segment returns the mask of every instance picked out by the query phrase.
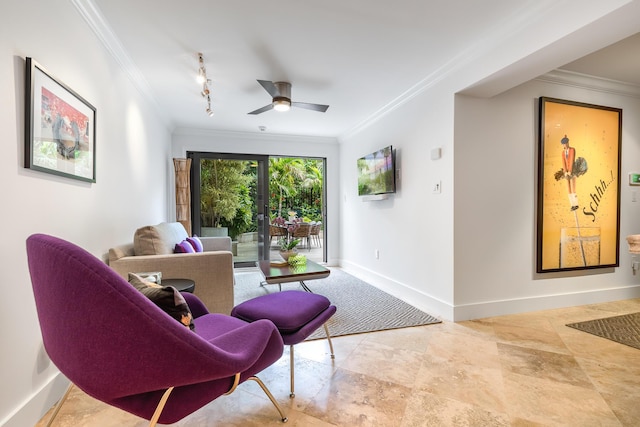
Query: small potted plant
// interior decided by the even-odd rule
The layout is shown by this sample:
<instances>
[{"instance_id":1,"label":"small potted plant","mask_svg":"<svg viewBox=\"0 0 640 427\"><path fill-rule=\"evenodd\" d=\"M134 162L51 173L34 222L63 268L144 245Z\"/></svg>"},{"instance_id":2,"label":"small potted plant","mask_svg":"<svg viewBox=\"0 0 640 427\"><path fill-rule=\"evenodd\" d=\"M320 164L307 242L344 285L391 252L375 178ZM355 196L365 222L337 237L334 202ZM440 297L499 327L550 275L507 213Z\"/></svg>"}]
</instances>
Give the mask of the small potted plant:
<instances>
[{"instance_id":1,"label":"small potted plant","mask_svg":"<svg viewBox=\"0 0 640 427\"><path fill-rule=\"evenodd\" d=\"M280 250L279 252L282 258L286 261L288 261L290 257L297 255L296 247L300 241L299 239L293 239L289 240L283 237L279 241Z\"/></svg>"}]
</instances>

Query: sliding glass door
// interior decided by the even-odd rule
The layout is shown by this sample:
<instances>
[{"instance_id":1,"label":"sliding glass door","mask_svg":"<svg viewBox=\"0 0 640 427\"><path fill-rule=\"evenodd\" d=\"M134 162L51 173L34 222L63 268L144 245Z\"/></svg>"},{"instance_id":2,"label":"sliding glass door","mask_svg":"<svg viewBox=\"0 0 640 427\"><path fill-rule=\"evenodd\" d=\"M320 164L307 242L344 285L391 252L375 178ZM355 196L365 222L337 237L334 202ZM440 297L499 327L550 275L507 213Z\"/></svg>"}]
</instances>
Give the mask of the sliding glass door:
<instances>
[{"instance_id":1,"label":"sliding glass door","mask_svg":"<svg viewBox=\"0 0 640 427\"><path fill-rule=\"evenodd\" d=\"M269 158L270 217L274 219L278 217L283 221L309 223L310 234L302 239L298 248L300 253L305 255L308 259L318 262L326 262L326 247L325 243L326 220L326 210L325 206L326 194L326 188L325 184L326 170L325 159L321 158L297 157L273 157ZM271 249L277 248L277 237L271 239ZM275 227L274 232L279 231Z\"/></svg>"},{"instance_id":2,"label":"sliding glass door","mask_svg":"<svg viewBox=\"0 0 640 427\"><path fill-rule=\"evenodd\" d=\"M268 236L268 201L269 197L268 156L195 152L188 152L186 156L192 159L191 178L192 197L193 233L202 236L231 236L235 267L254 266L257 260L269 259Z\"/></svg>"},{"instance_id":3,"label":"sliding glass door","mask_svg":"<svg viewBox=\"0 0 640 427\"><path fill-rule=\"evenodd\" d=\"M270 234L270 222L278 217L290 221L294 218L312 225L310 235L302 240L298 248L308 259L318 262L326 262L326 187L325 183L326 171L325 158L280 157L259 155L195 152L188 152L187 157L192 159L191 178L192 222L193 233L202 236L230 236L235 267L255 266L257 260L279 258L279 240L283 237Z\"/></svg>"}]
</instances>

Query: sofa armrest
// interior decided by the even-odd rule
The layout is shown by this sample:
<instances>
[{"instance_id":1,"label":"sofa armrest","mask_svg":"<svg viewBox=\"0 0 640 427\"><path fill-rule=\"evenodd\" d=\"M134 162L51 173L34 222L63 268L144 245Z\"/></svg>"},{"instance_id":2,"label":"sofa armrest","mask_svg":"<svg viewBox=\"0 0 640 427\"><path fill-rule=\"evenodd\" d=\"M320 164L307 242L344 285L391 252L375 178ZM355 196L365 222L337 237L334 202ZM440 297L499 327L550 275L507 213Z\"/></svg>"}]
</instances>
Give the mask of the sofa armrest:
<instances>
[{"instance_id":1,"label":"sofa armrest","mask_svg":"<svg viewBox=\"0 0 640 427\"><path fill-rule=\"evenodd\" d=\"M201 241L205 252L210 251L232 251L232 242L230 237L198 237Z\"/></svg>"},{"instance_id":2,"label":"sofa armrest","mask_svg":"<svg viewBox=\"0 0 640 427\"><path fill-rule=\"evenodd\" d=\"M193 280L195 284L194 294L201 300L212 313L218 313L229 314L234 304L234 289L233 260L232 253L228 251L215 251L196 253L159 255L127 256L110 261L110 265L118 274L127 280L129 272L138 272L161 271L163 279L181 278Z\"/></svg>"}]
</instances>

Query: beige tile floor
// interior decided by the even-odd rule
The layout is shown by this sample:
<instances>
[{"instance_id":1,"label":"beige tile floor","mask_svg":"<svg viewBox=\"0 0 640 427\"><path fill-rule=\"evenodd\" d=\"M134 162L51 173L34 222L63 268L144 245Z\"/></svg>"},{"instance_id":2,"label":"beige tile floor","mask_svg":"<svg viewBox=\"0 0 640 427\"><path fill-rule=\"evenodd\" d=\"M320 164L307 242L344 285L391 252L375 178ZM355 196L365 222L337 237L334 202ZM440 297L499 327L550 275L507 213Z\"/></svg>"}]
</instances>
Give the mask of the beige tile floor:
<instances>
[{"instance_id":1,"label":"beige tile floor","mask_svg":"<svg viewBox=\"0 0 640 427\"><path fill-rule=\"evenodd\" d=\"M566 327L566 323L640 311L640 298L616 302L498 317L457 323L445 322L440 324L334 338L335 360L330 359L326 339L296 345L296 398L288 398L288 350L279 362L259 375L288 412L289 426L321 427L333 426L640 426L640 351L617 343ZM241 384L233 395L223 396L175 425L183 426L281 426L277 412L254 382ZM63 407L54 426L145 426L145 421L96 401L76 390Z\"/></svg>"}]
</instances>

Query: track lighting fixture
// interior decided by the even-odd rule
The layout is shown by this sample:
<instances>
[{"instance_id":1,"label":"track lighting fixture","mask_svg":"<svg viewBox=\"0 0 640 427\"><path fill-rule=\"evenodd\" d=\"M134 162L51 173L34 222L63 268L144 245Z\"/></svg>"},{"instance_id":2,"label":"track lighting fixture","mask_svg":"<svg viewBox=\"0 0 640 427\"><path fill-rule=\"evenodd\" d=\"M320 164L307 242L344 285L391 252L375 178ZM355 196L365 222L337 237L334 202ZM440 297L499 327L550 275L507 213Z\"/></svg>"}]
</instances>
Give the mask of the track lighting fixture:
<instances>
[{"instance_id":1,"label":"track lighting fixture","mask_svg":"<svg viewBox=\"0 0 640 427\"><path fill-rule=\"evenodd\" d=\"M211 117L215 114L211 108L211 104L209 84L211 84L211 80L207 78L206 69L204 65L203 53L198 53L199 62L199 66L198 73L196 79L198 83L202 85L201 96L205 98L207 104L206 113Z\"/></svg>"}]
</instances>

